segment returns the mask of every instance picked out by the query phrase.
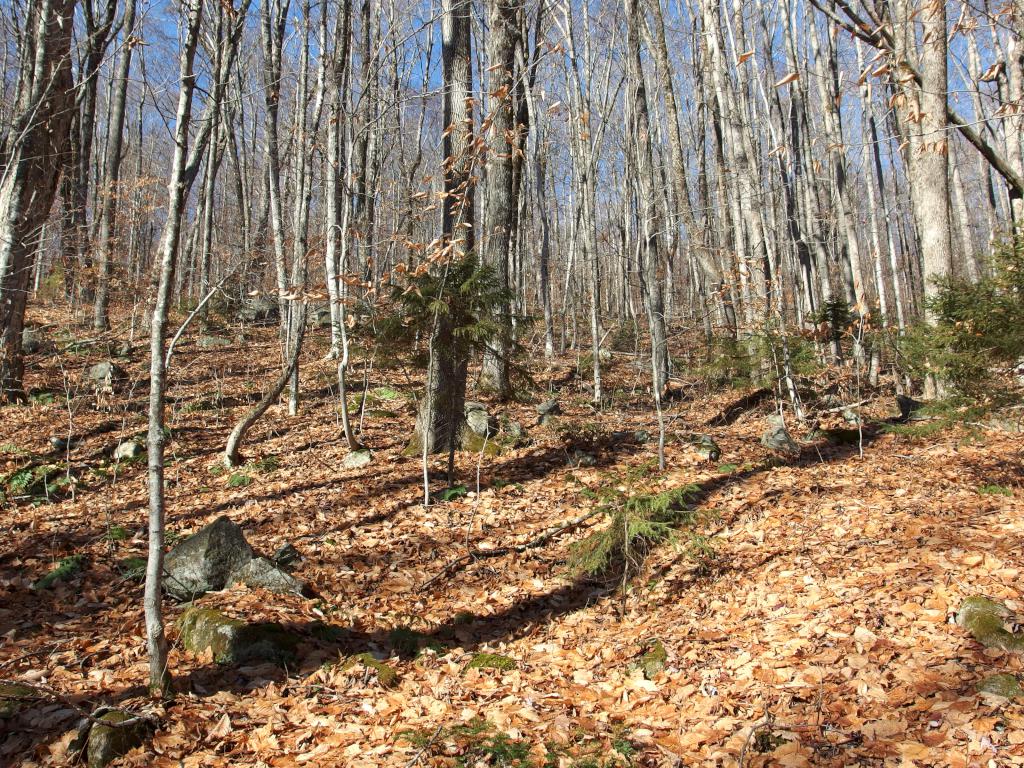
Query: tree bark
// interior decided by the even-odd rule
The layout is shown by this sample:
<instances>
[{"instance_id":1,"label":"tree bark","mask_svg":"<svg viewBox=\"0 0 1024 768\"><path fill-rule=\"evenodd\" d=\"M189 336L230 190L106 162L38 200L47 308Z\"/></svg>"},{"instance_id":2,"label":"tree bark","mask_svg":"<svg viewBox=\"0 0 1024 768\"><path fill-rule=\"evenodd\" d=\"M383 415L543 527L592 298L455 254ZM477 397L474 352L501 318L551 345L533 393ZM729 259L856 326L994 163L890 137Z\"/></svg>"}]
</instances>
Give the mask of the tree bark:
<instances>
[{"instance_id":1,"label":"tree bark","mask_svg":"<svg viewBox=\"0 0 1024 768\"><path fill-rule=\"evenodd\" d=\"M44 225L49 215L67 148L74 101L70 48L75 0L43 0L31 4L26 23L12 126L4 137L0 151L0 331L0 401L22 399L24 370L22 342L27 296Z\"/></svg>"}]
</instances>

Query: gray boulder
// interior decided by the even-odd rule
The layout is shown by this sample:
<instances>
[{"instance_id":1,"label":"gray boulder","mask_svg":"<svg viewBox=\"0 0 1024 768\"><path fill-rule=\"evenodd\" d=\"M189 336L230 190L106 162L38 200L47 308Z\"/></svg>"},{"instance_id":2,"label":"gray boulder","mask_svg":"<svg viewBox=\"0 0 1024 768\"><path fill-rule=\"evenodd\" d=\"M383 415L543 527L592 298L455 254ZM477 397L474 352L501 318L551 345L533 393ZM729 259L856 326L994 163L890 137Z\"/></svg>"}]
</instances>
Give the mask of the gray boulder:
<instances>
[{"instance_id":1,"label":"gray boulder","mask_svg":"<svg viewBox=\"0 0 1024 768\"><path fill-rule=\"evenodd\" d=\"M372 462L372 452L368 449L363 448L354 450L345 456L342 462L342 467L349 470L362 468Z\"/></svg>"},{"instance_id":2,"label":"gray boulder","mask_svg":"<svg viewBox=\"0 0 1024 768\"><path fill-rule=\"evenodd\" d=\"M693 447L698 456L709 462L718 461L721 457L721 449L713 438L708 435L695 435L693 439Z\"/></svg>"},{"instance_id":3,"label":"gray boulder","mask_svg":"<svg viewBox=\"0 0 1024 768\"><path fill-rule=\"evenodd\" d=\"M316 328L330 328L332 323L331 313L329 307L323 307L316 310L311 316L311 323Z\"/></svg>"},{"instance_id":4,"label":"gray boulder","mask_svg":"<svg viewBox=\"0 0 1024 768\"><path fill-rule=\"evenodd\" d=\"M111 361L103 361L90 367L87 373L87 379L95 391L99 393L113 393L126 378L125 371Z\"/></svg>"},{"instance_id":5,"label":"gray boulder","mask_svg":"<svg viewBox=\"0 0 1024 768\"><path fill-rule=\"evenodd\" d=\"M542 416L558 415L562 413L560 406L557 400L553 399L549 399L538 405L536 409L539 416L544 417Z\"/></svg>"},{"instance_id":6,"label":"gray boulder","mask_svg":"<svg viewBox=\"0 0 1024 768\"><path fill-rule=\"evenodd\" d=\"M33 327L24 327L22 335L22 349L25 354L34 354L44 352L51 352L54 348L53 343L46 338L40 329Z\"/></svg>"},{"instance_id":7,"label":"gray boulder","mask_svg":"<svg viewBox=\"0 0 1024 768\"><path fill-rule=\"evenodd\" d=\"M481 437L489 437L494 435L497 431L497 423L489 414L484 404L472 401L465 401L464 411L467 425L472 432Z\"/></svg>"},{"instance_id":8,"label":"gray boulder","mask_svg":"<svg viewBox=\"0 0 1024 768\"><path fill-rule=\"evenodd\" d=\"M141 443L135 440L129 440L119 444L113 454L114 461L126 461L135 459L141 456L145 453L145 448Z\"/></svg>"},{"instance_id":9,"label":"gray boulder","mask_svg":"<svg viewBox=\"0 0 1024 768\"><path fill-rule=\"evenodd\" d=\"M570 455L567 462L567 466L575 468L587 468L597 466L597 458L592 454L577 448Z\"/></svg>"},{"instance_id":10,"label":"gray boulder","mask_svg":"<svg viewBox=\"0 0 1024 768\"><path fill-rule=\"evenodd\" d=\"M216 663L231 664L247 662L266 662L289 664L296 660L300 637L276 622L247 623L237 619L233 619L214 609L192 606L182 615L177 624L182 645L188 650L197 653L211 651Z\"/></svg>"},{"instance_id":11,"label":"gray boulder","mask_svg":"<svg viewBox=\"0 0 1024 768\"><path fill-rule=\"evenodd\" d=\"M557 421L556 417L562 413L558 400L550 399L543 402L537 406L538 420L538 425L544 425L553 421Z\"/></svg>"},{"instance_id":12,"label":"gray boulder","mask_svg":"<svg viewBox=\"0 0 1024 768\"><path fill-rule=\"evenodd\" d=\"M272 592L284 594L292 593L301 594L306 591L306 586L303 582L279 568L275 563L264 557L254 557L231 574L228 580L228 586L240 583L252 588L262 588Z\"/></svg>"},{"instance_id":13,"label":"gray boulder","mask_svg":"<svg viewBox=\"0 0 1024 768\"><path fill-rule=\"evenodd\" d=\"M784 418L780 415L776 414L768 417L768 426L761 439L761 444L770 450L786 454L796 454L800 453L800 447L792 438L786 428Z\"/></svg>"},{"instance_id":14,"label":"gray boulder","mask_svg":"<svg viewBox=\"0 0 1024 768\"><path fill-rule=\"evenodd\" d=\"M208 591L224 589L232 575L253 559L253 551L240 528L226 516L222 516L173 548L165 558L164 588L172 597L186 602Z\"/></svg>"},{"instance_id":15,"label":"gray boulder","mask_svg":"<svg viewBox=\"0 0 1024 768\"><path fill-rule=\"evenodd\" d=\"M230 339L224 337L213 335L204 335L199 337L197 344L202 349L217 349L230 347L232 343Z\"/></svg>"},{"instance_id":16,"label":"gray boulder","mask_svg":"<svg viewBox=\"0 0 1024 768\"><path fill-rule=\"evenodd\" d=\"M245 303L238 313L238 318L244 322L257 323L267 323L275 320L279 317L280 309L278 302L269 297L263 296L258 296L251 299Z\"/></svg>"}]
</instances>

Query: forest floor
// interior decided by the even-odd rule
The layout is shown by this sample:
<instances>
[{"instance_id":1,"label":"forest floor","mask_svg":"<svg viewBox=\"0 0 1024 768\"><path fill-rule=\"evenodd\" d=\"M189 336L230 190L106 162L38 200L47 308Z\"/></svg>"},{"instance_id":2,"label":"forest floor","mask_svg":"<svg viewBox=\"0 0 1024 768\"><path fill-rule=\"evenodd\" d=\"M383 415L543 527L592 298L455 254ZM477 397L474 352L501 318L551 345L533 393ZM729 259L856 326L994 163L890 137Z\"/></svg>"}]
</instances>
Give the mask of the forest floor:
<instances>
[{"instance_id":1,"label":"forest floor","mask_svg":"<svg viewBox=\"0 0 1024 768\"><path fill-rule=\"evenodd\" d=\"M655 766L1024 765L1024 702L980 696L975 686L991 673L1024 671L1021 656L982 648L952 618L964 598L981 593L1024 615L1024 443L1019 436L978 426L909 437L883 428L896 409L890 397L871 404L863 443L806 442L799 458L773 458L759 443L769 405L743 412L731 425L705 426L738 392L705 393L671 405L666 472L650 467L658 447L612 436L614 431L658 429L644 385L647 365L616 355L606 374L612 405L595 413L578 378L556 386L575 361L533 370L538 389L491 411L520 420L531 442L494 457L458 456L458 474L469 493L423 507L420 461L400 455L412 426L420 379L399 366L377 366L368 377L384 401L366 415L361 439L375 452L371 465L344 471L333 363L324 360L325 330L311 336L302 375L308 391L295 418L276 405L242 448L250 463L233 474L214 470L231 424L276 374L279 357L272 328L224 348L200 348L194 333L179 342L168 393L167 531L182 538L223 514L240 525L257 551L269 553L290 541L305 559L295 572L318 592L313 600L236 588L200 597L200 603L249 620L277 620L310 636L299 666L222 666L179 647L174 622L183 608L167 600L176 698L162 705L148 700L141 585L123 561L145 555L146 462L112 464L108 455L121 439L145 431L147 352L143 339L125 365L132 384L102 404L80 383L85 367L103 358L99 349L29 358L30 404L0 408L0 475L49 461L74 484L50 483L54 498L7 498L0 516L0 679L32 681L62 692L65 701L34 700L0 723L0 765L64 765L79 717L71 706L117 705L159 717L154 735L117 764L141 766ZM565 566L570 545L604 523L600 517L555 536L545 546L471 561L423 587L470 548L483 552L525 542L591 509L596 488L619 483L628 468L644 493L692 485L701 540L681 535L651 551L626 592L570 576ZM49 590L30 587L63 557L85 555L82 574ZM537 402L553 394L561 402L563 431L535 426ZM365 651L386 659L399 677L388 687L367 667L344 660ZM723 450L721 460L705 462L681 436L711 434ZM635 662L658 639L666 651L665 666L646 676ZM482 650L511 658L511 670L466 668ZM598 460L595 467L569 467L575 439ZM36 324L64 322L57 314L36 313ZM72 436L69 450L50 442Z\"/></svg>"}]
</instances>

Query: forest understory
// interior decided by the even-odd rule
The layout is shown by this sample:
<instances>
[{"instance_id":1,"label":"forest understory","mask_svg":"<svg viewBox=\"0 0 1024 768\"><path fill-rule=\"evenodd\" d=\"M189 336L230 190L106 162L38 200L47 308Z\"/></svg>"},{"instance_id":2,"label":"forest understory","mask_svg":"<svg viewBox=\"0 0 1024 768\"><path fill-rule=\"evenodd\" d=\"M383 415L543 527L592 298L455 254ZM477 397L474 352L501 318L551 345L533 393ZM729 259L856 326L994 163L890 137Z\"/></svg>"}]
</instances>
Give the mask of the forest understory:
<instances>
[{"instance_id":1,"label":"forest understory","mask_svg":"<svg viewBox=\"0 0 1024 768\"><path fill-rule=\"evenodd\" d=\"M800 456L774 456L758 442L774 401L737 412L728 424L708 424L744 391L695 387L667 408L667 470L657 471L657 431L643 358L617 353L604 369L608 406L597 412L572 357L532 368L533 384L509 404L489 404L493 415L521 422L529 437L498 455L457 454L457 487L444 490L444 456L435 460L435 503L424 508L420 458L403 456L423 379L400 365L373 367L367 385L379 400L365 414L360 440L374 452L372 464L346 471L328 335L311 332L303 359L304 401L296 418L279 405L251 431L242 468L222 471L219 456L232 423L279 371L276 330L264 327L225 347L201 348L198 330L181 339L168 390L167 527L170 544L226 514L262 554L292 543L303 559L294 571L316 594L285 596L239 586L199 597L198 604L250 621L277 621L302 638L293 664L228 664L182 649L175 626L185 607L166 601L176 696L162 703L148 697L141 579L130 558L146 557L146 460L111 461L112 449L145 430L146 349L120 361L129 379L122 392L99 401L81 382L86 367L106 358L103 344L79 345L75 353L30 356L26 379L30 402L0 408L0 472L7 480L26 467L55 466L41 484L5 499L0 575L0 680L34 683L36 693L0 703L0 765L67 765L82 712L111 705L152 718L153 731L115 765L192 766L886 766L1004 766L1024 764L1024 700L979 694L977 686L994 674L1024 672L1021 654L982 647L954 619L964 599L981 594L1024 614L1020 556L1024 548L1021 435L979 424L936 430L892 429L896 404L885 394L864 405L862 434L827 413L816 436L791 425ZM567 568L573 544L609 523L603 514L557 530L595 507L594 494L617 485L625 496L689 487L694 526L634 557L628 582L575 578ZM536 426L538 402L554 397L564 411L557 426ZM693 432L713 437L722 454L710 462L692 447ZM68 319L41 306L29 312L32 324L60 326ZM44 588L36 582L72 556L76 571ZM540 546L516 548L555 528ZM100 339L117 348L125 336Z\"/></svg>"}]
</instances>

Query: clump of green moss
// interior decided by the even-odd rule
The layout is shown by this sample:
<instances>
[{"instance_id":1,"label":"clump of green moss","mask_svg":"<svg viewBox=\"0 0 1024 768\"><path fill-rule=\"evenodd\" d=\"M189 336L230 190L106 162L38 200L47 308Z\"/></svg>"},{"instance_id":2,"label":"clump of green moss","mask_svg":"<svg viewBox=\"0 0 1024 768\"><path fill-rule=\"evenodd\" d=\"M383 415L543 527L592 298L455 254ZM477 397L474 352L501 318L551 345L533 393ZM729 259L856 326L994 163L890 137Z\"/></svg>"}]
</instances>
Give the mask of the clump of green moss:
<instances>
[{"instance_id":1,"label":"clump of green moss","mask_svg":"<svg viewBox=\"0 0 1024 768\"><path fill-rule=\"evenodd\" d=\"M508 656L491 653L483 652L475 655L473 657L466 666L465 670L474 669L493 669L501 671L508 671L516 669L517 665L516 661Z\"/></svg>"},{"instance_id":2,"label":"clump of green moss","mask_svg":"<svg viewBox=\"0 0 1024 768\"><path fill-rule=\"evenodd\" d=\"M84 569L85 561L85 556L81 554L75 554L62 559L56 567L48 573L33 583L32 588L37 590L53 587L56 583L68 581L77 575Z\"/></svg>"},{"instance_id":3,"label":"clump of green moss","mask_svg":"<svg viewBox=\"0 0 1024 768\"><path fill-rule=\"evenodd\" d=\"M667 652L661 640L657 638L653 638L647 642L642 654L635 661L633 666L643 672L645 678L652 679L665 669L667 658Z\"/></svg>"},{"instance_id":4,"label":"clump of green moss","mask_svg":"<svg viewBox=\"0 0 1024 768\"><path fill-rule=\"evenodd\" d=\"M1016 676L1008 673L990 675L978 684L977 689L979 693L993 695L1009 699L1016 698L1024 698L1024 690Z\"/></svg>"},{"instance_id":5,"label":"clump of green moss","mask_svg":"<svg viewBox=\"0 0 1024 768\"><path fill-rule=\"evenodd\" d=\"M39 695L35 690L27 686L13 683L0 682L0 719L10 718L17 714L26 703L38 699Z\"/></svg>"},{"instance_id":6,"label":"clump of green moss","mask_svg":"<svg viewBox=\"0 0 1024 768\"><path fill-rule=\"evenodd\" d=\"M378 682L385 687L393 687L397 682L399 677L397 671L392 667L383 661L376 658L369 652L365 652L356 655L349 658L343 668L348 669L360 664L365 669L373 671L376 674Z\"/></svg>"}]
</instances>

